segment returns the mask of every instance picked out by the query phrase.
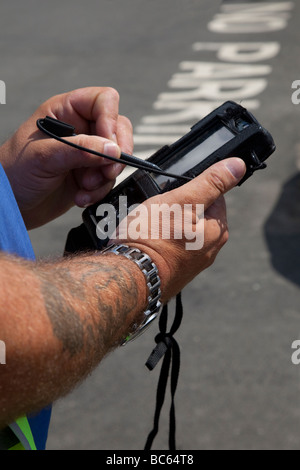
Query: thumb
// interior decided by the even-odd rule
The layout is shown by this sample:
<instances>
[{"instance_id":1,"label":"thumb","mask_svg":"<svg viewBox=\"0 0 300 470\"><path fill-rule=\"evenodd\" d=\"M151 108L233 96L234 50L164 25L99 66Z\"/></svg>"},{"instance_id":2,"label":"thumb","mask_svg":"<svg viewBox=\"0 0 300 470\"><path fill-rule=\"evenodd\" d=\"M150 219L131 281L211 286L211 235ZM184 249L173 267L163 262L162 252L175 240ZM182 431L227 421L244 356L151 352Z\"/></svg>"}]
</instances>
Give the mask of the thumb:
<instances>
[{"instance_id":1,"label":"thumb","mask_svg":"<svg viewBox=\"0 0 300 470\"><path fill-rule=\"evenodd\" d=\"M214 164L193 180L177 189L169 192L169 197L185 204L204 204L204 208L206 209L212 205L221 195L226 193L238 184L245 174L246 168L244 161L238 158L230 158Z\"/></svg>"}]
</instances>

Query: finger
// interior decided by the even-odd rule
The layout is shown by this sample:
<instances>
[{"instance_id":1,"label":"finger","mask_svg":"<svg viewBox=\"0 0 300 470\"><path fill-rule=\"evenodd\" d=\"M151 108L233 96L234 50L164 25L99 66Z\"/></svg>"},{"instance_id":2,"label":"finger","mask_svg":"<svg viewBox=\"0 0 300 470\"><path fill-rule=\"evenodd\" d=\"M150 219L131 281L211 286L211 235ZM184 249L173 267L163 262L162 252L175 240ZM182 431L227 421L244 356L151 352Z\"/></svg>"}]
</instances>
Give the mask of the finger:
<instances>
[{"instance_id":1,"label":"finger","mask_svg":"<svg viewBox=\"0 0 300 470\"><path fill-rule=\"evenodd\" d=\"M70 92L67 99L68 99L71 106L75 111L77 113L86 120L94 122L95 134L114 141L117 134L117 129L119 110L119 94L115 89L107 87L88 87Z\"/></svg>"},{"instance_id":2,"label":"finger","mask_svg":"<svg viewBox=\"0 0 300 470\"><path fill-rule=\"evenodd\" d=\"M192 181L184 185L179 188L168 193L170 201L175 199L183 204L204 204L205 211L209 207L223 194L235 187L245 174L246 168L244 161L238 158L230 158L217 163L213 165Z\"/></svg>"},{"instance_id":3,"label":"finger","mask_svg":"<svg viewBox=\"0 0 300 470\"><path fill-rule=\"evenodd\" d=\"M53 139L43 139L31 142L31 151L40 156L41 164L41 170L48 173L57 175L79 168L99 168L111 164L111 160L90 153L85 151L73 148L65 144L58 142ZM108 156L116 158L120 158L121 152L119 146L115 143L97 136L90 136L81 134L75 137L65 138L70 142L83 147L88 148Z\"/></svg>"},{"instance_id":4,"label":"finger","mask_svg":"<svg viewBox=\"0 0 300 470\"><path fill-rule=\"evenodd\" d=\"M88 191L92 191L96 190L100 188L109 181L114 181L119 175L123 169L124 165L115 163L103 166L100 168L89 168L82 170L75 170L75 176L78 187L84 190Z\"/></svg>"},{"instance_id":5,"label":"finger","mask_svg":"<svg viewBox=\"0 0 300 470\"><path fill-rule=\"evenodd\" d=\"M86 191L82 189L78 190L74 198L74 202L78 207L85 208L102 200L112 189L114 185L114 181L108 181L99 188L92 191Z\"/></svg>"},{"instance_id":6,"label":"finger","mask_svg":"<svg viewBox=\"0 0 300 470\"><path fill-rule=\"evenodd\" d=\"M87 192L95 190L99 188L104 185L107 181L102 172L102 168L100 169L89 168L87 169L78 169L74 170L73 174L78 188L82 189L82 190Z\"/></svg>"},{"instance_id":7,"label":"finger","mask_svg":"<svg viewBox=\"0 0 300 470\"><path fill-rule=\"evenodd\" d=\"M207 220L210 219L214 219L218 220L223 219L226 217L226 205L224 196L222 195L209 207L206 209L205 213L205 217Z\"/></svg>"},{"instance_id":8,"label":"finger","mask_svg":"<svg viewBox=\"0 0 300 470\"><path fill-rule=\"evenodd\" d=\"M228 227L226 205L224 196L220 196L205 212L205 235L204 235L207 246L214 245L218 246L218 249L225 244L228 239Z\"/></svg>"},{"instance_id":9,"label":"finger","mask_svg":"<svg viewBox=\"0 0 300 470\"><path fill-rule=\"evenodd\" d=\"M118 144L122 151L129 154L133 154L133 130L132 125L130 120L124 116L119 116L118 121L117 133L116 138ZM124 169L126 165L114 163L116 164L110 164L102 168L102 173L105 178L109 180L116 179Z\"/></svg>"},{"instance_id":10,"label":"finger","mask_svg":"<svg viewBox=\"0 0 300 470\"><path fill-rule=\"evenodd\" d=\"M116 140L122 151L128 154L132 154L133 152L133 128L130 120L124 116L119 116L118 120Z\"/></svg>"},{"instance_id":11,"label":"finger","mask_svg":"<svg viewBox=\"0 0 300 470\"><path fill-rule=\"evenodd\" d=\"M105 178L109 180L114 180L121 174L125 167L125 165L116 163L114 164L105 166L104 168L103 166L102 172Z\"/></svg>"}]
</instances>

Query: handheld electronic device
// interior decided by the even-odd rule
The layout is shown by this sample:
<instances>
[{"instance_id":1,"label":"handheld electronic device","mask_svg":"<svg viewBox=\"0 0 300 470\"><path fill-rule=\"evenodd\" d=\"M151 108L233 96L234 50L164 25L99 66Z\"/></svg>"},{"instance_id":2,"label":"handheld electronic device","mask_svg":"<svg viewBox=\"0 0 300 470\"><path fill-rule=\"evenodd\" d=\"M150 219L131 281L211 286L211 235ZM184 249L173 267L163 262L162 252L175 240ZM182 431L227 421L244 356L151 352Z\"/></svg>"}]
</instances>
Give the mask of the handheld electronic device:
<instances>
[{"instance_id":1,"label":"handheld electronic device","mask_svg":"<svg viewBox=\"0 0 300 470\"><path fill-rule=\"evenodd\" d=\"M246 173L239 186L256 171L266 168L265 160L274 152L276 148L272 137L268 131L262 127L253 115L243 107L229 100L192 127L189 133L170 146L164 146L146 161L140 159L133 156L122 153L119 160L104 155L94 150L83 148L63 137L76 136L74 127L70 125L49 117L37 121L38 128L49 136L74 147L113 160L121 162L139 169L119 184L102 200L83 211L83 224L69 233L66 246L66 252L80 251L91 248L101 249L106 246L110 237L105 237L103 233L99 236L98 224L102 216L97 214L99 205L109 204L114 206L118 215L118 224L121 220L121 216L126 216L128 208L141 203L152 196L169 191L184 184L199 175L210 166L218 161L231 157L238 157L244 159L247 169ZM126 200L126 207L120 211L120 200Z\"/></svg>"},{"instance_id":2,"label":"handheld electronic device","mask_svg":"<svg viewBox=\"0 0 300 470\"><path fill-rule=\"evenodd\" d=\"M225 103L191 128L190 132L176 142L169 146L164 146L147 160L160 170L152 171L151 167L137 170L113 189L102 201L89 207L83 211L83 225L71 230L68 236L66 247L66 253L89 249L103 249L109 241L109 236L105 237L105 233L99 236L99 223L103 215L98 215L98 206L109 203L115 207L119 224L121 220L120 213L127 215L126 208L120 211L120 200L126 200L127 208L140 203L155 195L169 191L178 187L197 176L213 164L221 160L231 157L239 157L245 161L247 169L246 173L239 186L252 175L255 171L266 168L265 160L275 151L276 147L271 134L261 126L254 116L242 106L230 101Z\"/></svg>"}]
</instances>

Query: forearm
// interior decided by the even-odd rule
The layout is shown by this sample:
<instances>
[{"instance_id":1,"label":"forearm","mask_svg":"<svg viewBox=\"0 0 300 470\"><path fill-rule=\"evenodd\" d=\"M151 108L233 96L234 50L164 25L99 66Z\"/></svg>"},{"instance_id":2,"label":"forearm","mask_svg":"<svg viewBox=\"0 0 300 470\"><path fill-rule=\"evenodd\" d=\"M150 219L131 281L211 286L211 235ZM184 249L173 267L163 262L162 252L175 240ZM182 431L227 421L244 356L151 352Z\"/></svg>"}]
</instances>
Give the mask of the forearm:
<instances>
[{"instance_id":1,"label":"forearm","mask_svg":"<svg viewBox=\"0 0 300 470\"><path fill-rule=\"evenodd\" d=\"M108 351L117 346L130 330L132 325L140 320L147 303L147 289L143 275L135 264L125 258L121 260L114 255L85 256L65 259L56 263L32 263L1 256L0 287L1 304L0 311L0 339L6 343L6 365L0 366L0 428L18 416L45 406L68 392L89 373L101 360Z\"/></svg>"}]
</instances>

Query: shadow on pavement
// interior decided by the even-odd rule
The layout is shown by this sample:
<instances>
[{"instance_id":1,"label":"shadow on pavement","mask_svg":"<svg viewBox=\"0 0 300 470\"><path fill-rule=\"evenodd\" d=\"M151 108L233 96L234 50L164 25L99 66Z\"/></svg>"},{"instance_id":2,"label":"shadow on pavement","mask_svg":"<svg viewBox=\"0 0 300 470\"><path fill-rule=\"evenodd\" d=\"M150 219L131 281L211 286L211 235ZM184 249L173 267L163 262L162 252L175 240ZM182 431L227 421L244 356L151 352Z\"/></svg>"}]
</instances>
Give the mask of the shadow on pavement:
<instances>
[{"instance_id":1,"label":"shadow on pavement","mask_svg":"<svg viewBox=\"0 0 300 470\"><path fill-rule=\"evenodd\" d=\"M271 254L271 261L273 266L280 274L300 287L300 173L298 173L285 183L283 187L282 192L277 202L264 227L264 231L267 244Z\"/></svg>"}]
</instances>

